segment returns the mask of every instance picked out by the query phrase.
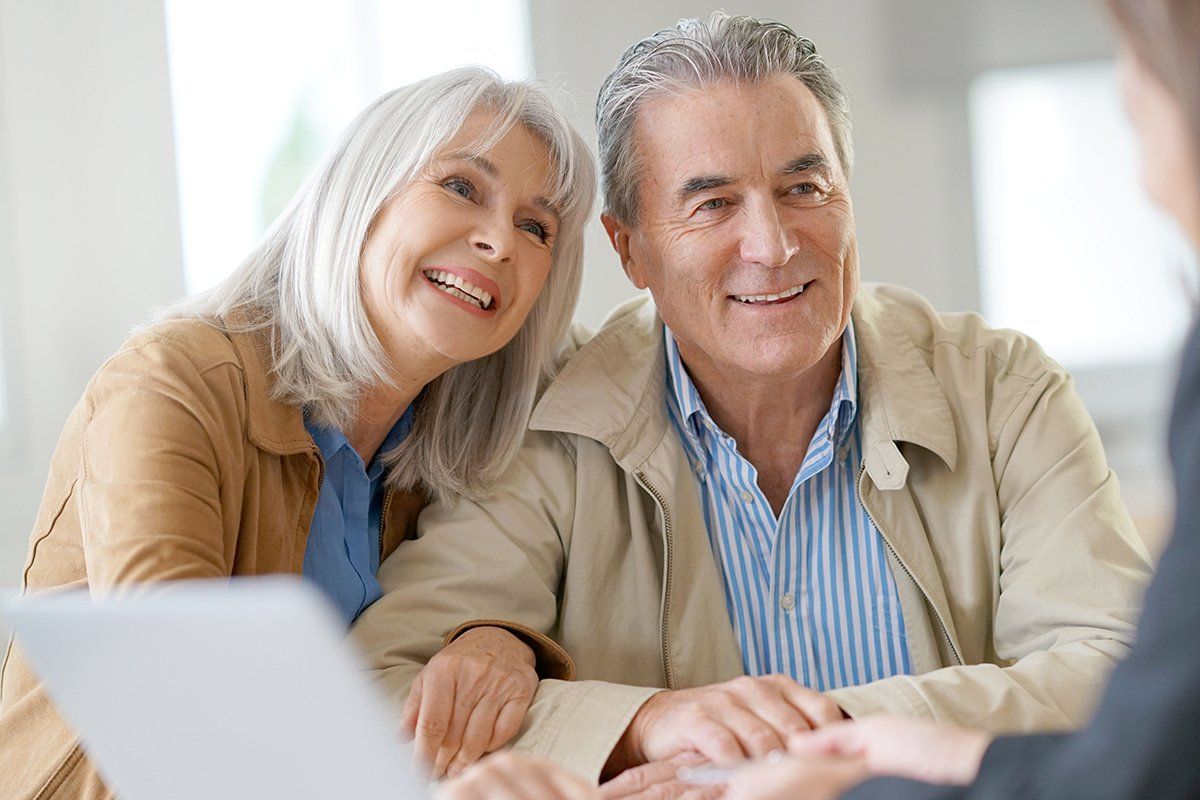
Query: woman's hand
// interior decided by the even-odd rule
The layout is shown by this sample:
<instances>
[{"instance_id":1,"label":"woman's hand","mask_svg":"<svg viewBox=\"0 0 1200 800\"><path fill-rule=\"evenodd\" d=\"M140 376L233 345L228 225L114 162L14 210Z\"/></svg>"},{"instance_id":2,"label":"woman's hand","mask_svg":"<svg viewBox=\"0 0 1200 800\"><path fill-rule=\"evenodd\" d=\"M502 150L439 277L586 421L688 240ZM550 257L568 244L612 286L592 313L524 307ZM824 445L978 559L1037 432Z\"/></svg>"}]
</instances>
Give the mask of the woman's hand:
<instances>
[{"instance_id":1,"label":"woman's hand","mask_svg":"<svg viewBox=\"0 0 1200 800\"><path fill-rule=\"evenodd\" d=\"M604 800L719 800L724 794L725 786L721 784L690 784L678 778L679 767L695 767L708 763L703 756L695 752L686 752L663 761L652 762L628 769L600 786L600 793Z\"/></svg>"},{"instance_id":2,"label":"woman's hand","mask_svg":"<svg viewBox=\"0 0 1200 800\"><path fill-rule=\"evenodd\" d=\"M401 715L401 736L415 741L415 758L430 767L432 778L456 775L485 754L501 747L517 735L538 684L535 656L531 648L507 631L492 626L468 630L431 659L417 676Z\"/></svg>"},{"instance_id":3,"label":"woman's hand","mask_svg":"<svg viewBox=\"0 0 1200 800\"><path fill-rule=\"evenodd\" d=\"M991 741L991 735L981 731L923 721L877 715L858 722L844 722L790 737L788 751L803 758L862 758L872 775L891 775L932 783L965 785L975 779L983 756Z\"/></svg>"},{"instance_id":4,"label":"woman's hand","mask_svg":"<svg viewBox=\"0 0 1200 800\"><path fill-rule=\"evenodd\" d=\"M813 759L788 757L777 761L765 761L736 770L722 800L837 800L848 790L869 778L870 774L864 761L859 758L835 758Z\"/></svg>"},{"instance_id":5,"label":"woman's hand","mask_svg":"<svg viewBox=\"0 0 1200 800\"><path fill-rule=\"evenodd\" d=\"M446 783L437 794L437 800L603 800L598 790L573 774L549 762L505 752L493 755L467 770L459 777Z\"/></svg>"}]
</instances>

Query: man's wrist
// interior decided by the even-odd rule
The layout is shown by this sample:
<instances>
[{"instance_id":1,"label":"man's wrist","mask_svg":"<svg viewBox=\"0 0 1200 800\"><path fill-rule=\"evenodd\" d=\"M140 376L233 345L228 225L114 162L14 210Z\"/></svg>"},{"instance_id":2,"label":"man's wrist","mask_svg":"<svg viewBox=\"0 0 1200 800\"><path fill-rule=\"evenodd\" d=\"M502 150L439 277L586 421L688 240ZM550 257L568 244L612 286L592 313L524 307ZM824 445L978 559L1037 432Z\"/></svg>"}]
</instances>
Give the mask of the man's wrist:
<instances>
[{"instance_id":1,"label":"man's wrist","mask_svg":"<svg viewBox=\"0 0 1200 800\"><path fill-rule=\"evenodd\" d=\"M663 693L661 692L647 699L637 710L611 752L602 772L602 779L607 780L628 769L648 763L642 748L643 735L648 707Z\"/></svg>"},{"instance_id":2,"label":"man's wrist","mask_svg":"<svg viewBox=\"0 0 1200 800\"><path fill-rule=\"evenodd\" d=\"M508 648L511 653L532 668L536 668L537 660L536 654L531 646L509 630L495 626L479 626L466 631L459 636L457 640L475 639L476 641L489 643L489 647Z\"/></svg>"}]
</instances>

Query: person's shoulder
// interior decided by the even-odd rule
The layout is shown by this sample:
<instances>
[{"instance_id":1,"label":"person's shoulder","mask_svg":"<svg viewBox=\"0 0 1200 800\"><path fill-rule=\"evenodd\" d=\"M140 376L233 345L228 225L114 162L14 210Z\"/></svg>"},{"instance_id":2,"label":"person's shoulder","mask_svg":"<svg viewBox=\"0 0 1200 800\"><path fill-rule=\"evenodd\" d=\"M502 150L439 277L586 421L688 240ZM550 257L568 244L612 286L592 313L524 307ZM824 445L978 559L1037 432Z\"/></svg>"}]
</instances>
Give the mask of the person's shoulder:
<instances>
[{"instance_id":1,"label":"person's shoulder","mask_svg":"<svg viewBox=\"0 0 1200 800\"><path fill-rule=\"evenodd\" d=\"M136 354L143 354L171 361L182 360L188 362L201 372L226 364L240 365L239 354L228 332L216 323L197 318L183 318L166 320L139 328L130 334L114 357Z\"/></svg>"},{"instance_id":2,"label":"person's shoulder","mask_svg":"<svg viewBox=\"0 0 1200 800\"><path fill-rule=\"evenodd\" d=\"M649 294L640 294L619 304L608 313L598 327L593 328L579 321L573 322L557 353L557 363L561 366L571 360L582 350L598 346L603 347L605 342L621 342L624 346L645 347L655 343L659 328L656 308Z\"/></svg>"},{"instance_id":3,"label":"person's shoulder","mask_svg":"<svg viewBox=\"0 0 1200 800\"><path fill-rule=\"evenodd\" d=\"M940 311L920 294L910 289L894 285L872 283L863 285L855 304L855 318L858 329L882 342L895 341L899 335L932 361L936 357L961 361L973 361L985 356L1004 372L1033 380L1049 372L1065 373L1064 369L1047 354L1034 338L1018 330L991 326L981 314L973 311Z\"/></svg>"},{"instance_id":4,"label":"person's shoulder","mask_svg":"<svg viewBox=\"0 0 1200 800\"><path fill-rule=\"evenodd\" d=\"M207 385L209 390L227 390L231 382L241 383L244 369L238 349L226 331L218 325L198 318L187 318L161 321L135 329L112 356L101 366L91 381L89 389L116 383L141 382L144 387L176 385L189 388L191 392L202 391L201 384Z\"/></svg>"}]
</instances>

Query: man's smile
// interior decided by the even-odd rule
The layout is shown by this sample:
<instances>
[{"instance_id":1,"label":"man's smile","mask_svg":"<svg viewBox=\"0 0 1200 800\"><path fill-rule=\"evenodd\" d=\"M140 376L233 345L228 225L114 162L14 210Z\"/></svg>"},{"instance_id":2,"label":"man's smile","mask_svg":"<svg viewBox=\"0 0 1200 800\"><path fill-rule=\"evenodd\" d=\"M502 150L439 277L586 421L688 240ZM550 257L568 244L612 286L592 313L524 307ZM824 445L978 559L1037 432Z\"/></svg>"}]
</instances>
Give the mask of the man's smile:
<instances>
[{"instance_id":1,"label":"man's smile","mask_svg":"<svg viewBox=\"0 0 1200 800\"><path fill-rule=\"evenodd\" d=\"M731 295L732 299L747 305L765 305L786 303L801 294L813 281L808 281L776 293L756 294L739 294Z\"/></svg>"}]
</instances>

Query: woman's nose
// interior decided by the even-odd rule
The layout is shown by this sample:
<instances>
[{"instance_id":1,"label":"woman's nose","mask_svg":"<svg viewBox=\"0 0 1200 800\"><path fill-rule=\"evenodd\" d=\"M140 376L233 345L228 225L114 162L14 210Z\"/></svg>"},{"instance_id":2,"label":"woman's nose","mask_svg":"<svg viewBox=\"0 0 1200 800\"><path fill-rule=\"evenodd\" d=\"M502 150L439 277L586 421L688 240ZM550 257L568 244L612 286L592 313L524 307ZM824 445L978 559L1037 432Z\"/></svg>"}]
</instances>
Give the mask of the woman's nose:
<instances>
[{"instance_id":1,"label":"woman's nose","mask_svg":"<svg viewBox=\"0 0 1200 800\"><path fill-rule=\"evenodd\" d=\"M511 260L514 243L514 237L511 224L506 223L502 224L493 221L479 227L471 234L470 241L480 257L492 262L506 262Z\"/></svg>"}]
</instances>

